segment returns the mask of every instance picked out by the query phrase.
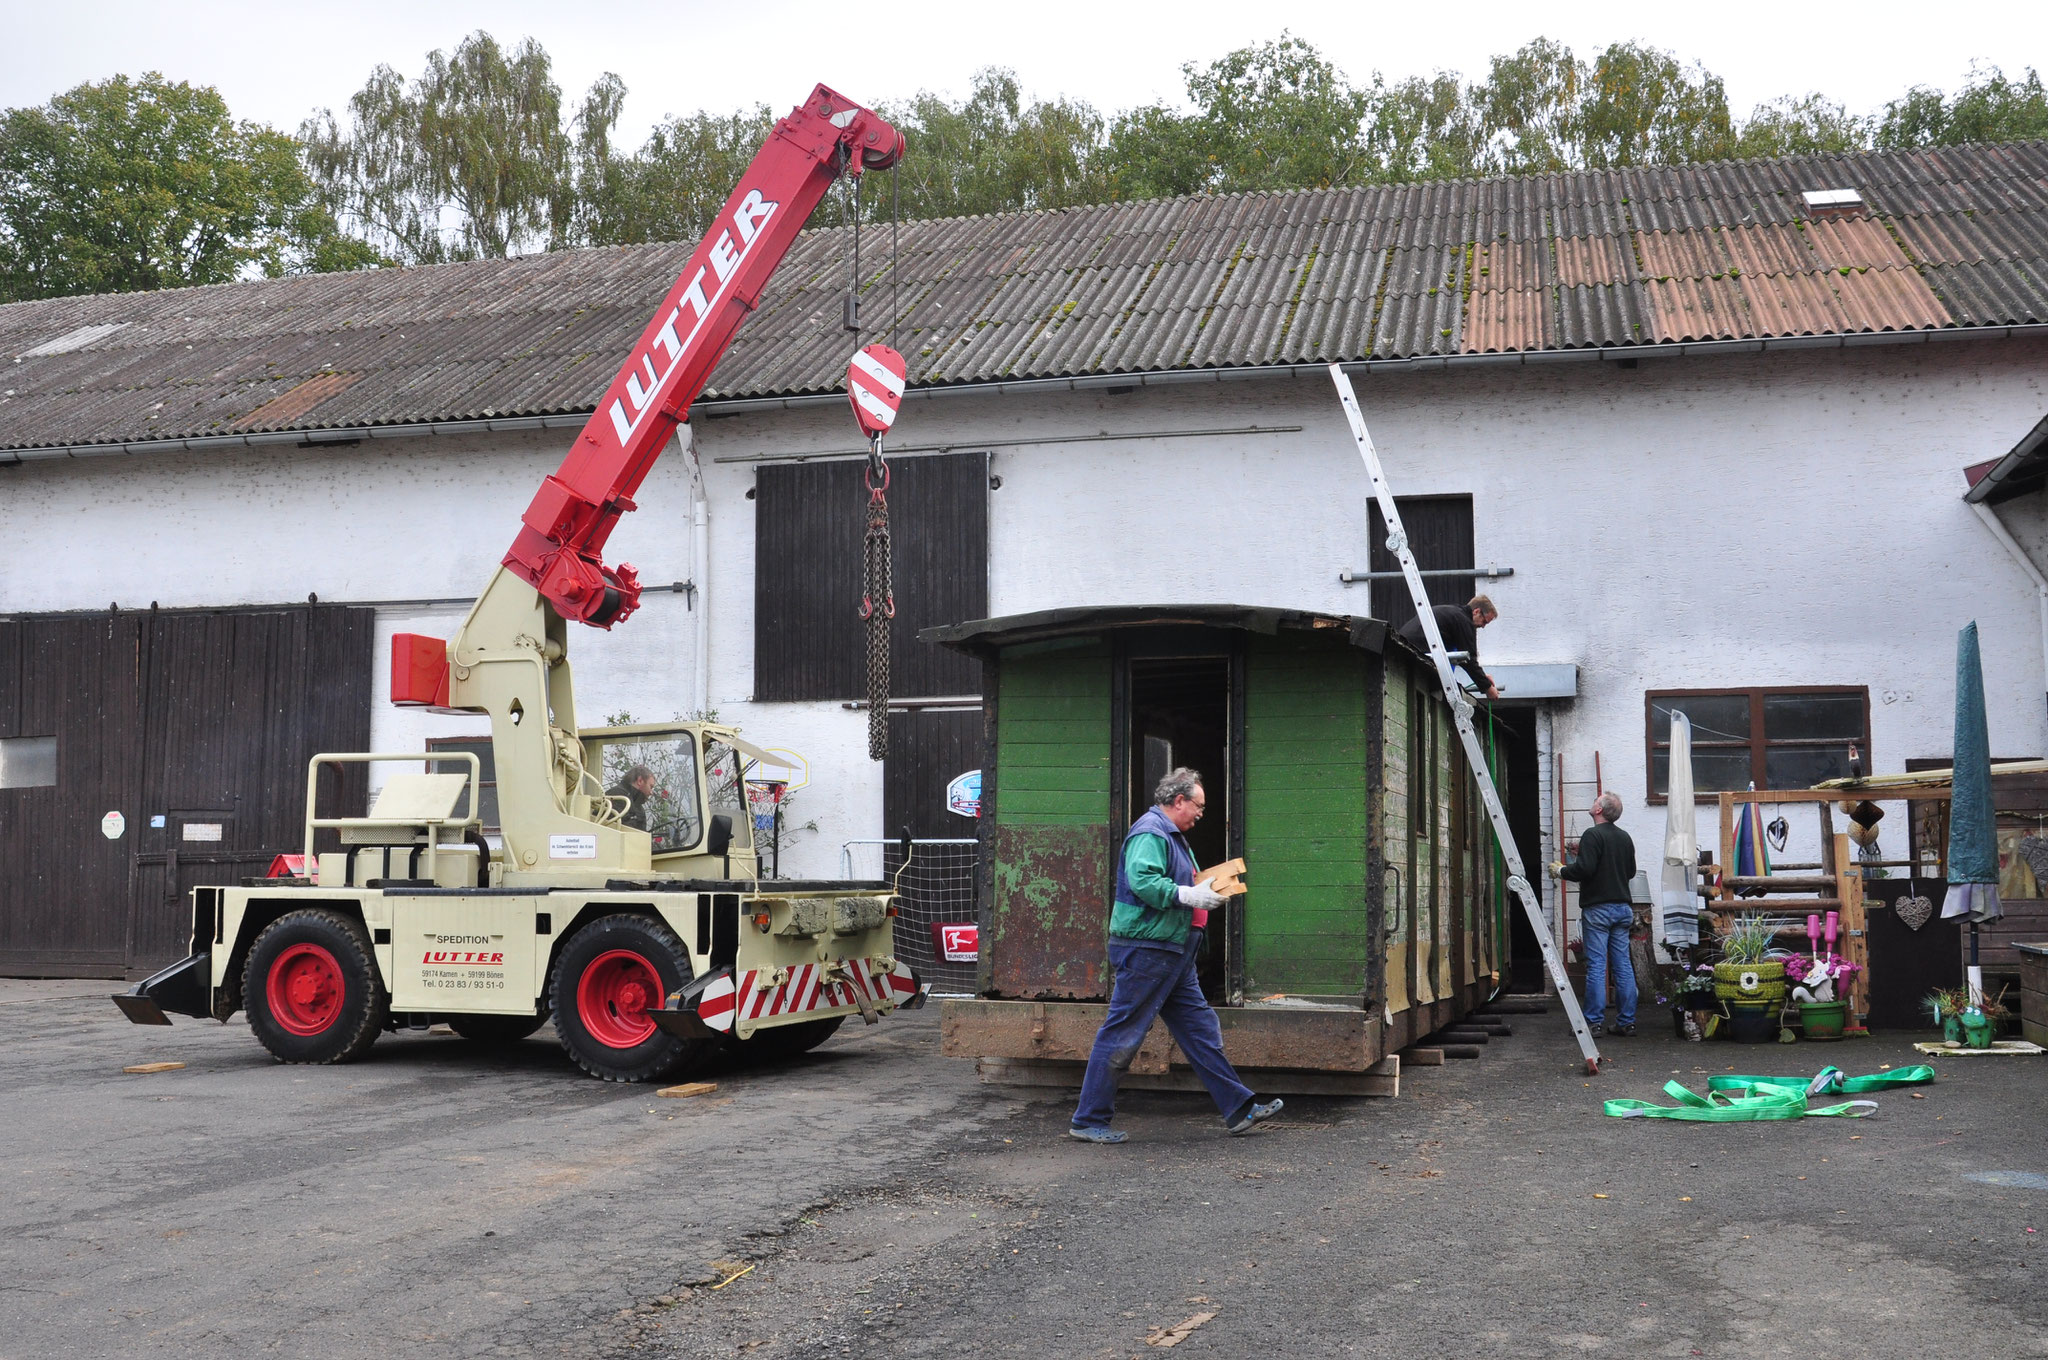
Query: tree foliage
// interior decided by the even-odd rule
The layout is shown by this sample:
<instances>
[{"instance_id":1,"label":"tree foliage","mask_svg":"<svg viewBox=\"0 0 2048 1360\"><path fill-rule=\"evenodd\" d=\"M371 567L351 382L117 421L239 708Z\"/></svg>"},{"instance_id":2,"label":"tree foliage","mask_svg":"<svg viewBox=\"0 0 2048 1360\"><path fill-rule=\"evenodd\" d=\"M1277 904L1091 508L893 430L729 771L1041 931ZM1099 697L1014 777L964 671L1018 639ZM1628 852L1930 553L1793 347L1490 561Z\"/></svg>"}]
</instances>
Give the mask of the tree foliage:
<instances>
[{"instance_id":1,"label":"tree foliage","mask_svg":"<svg viewBox=\"0 0 2048 1360\"><path fill-rule=\"evenodd\" d=\"M580 201L582 216L576 225L581 242L606 245L700 237L773 126L774 116L764 107L723 116L704 113L670 119L657 125L638 154L623 154L591 143L584 152Z\"/></svg>"},{"instance_id":2,"label":"tree foliage","mask_svg":"<svg viewBox=\"0 0 2048 1360\"><path fill-rule=\"evenodd\" d=\"M666 117L637 149L615 144L628 90L606 73L575 103L564 99L546 52L530 38L508 48L481 30L428 57L416 80L380 64L342 112L317 111L294 138L231 117L219 94L152 74L80 86L39 107L0 112L0 299L215 282L251 274L496 257L545 248L699 238L767 135L777 113L767 107ZM891 177L869 180L858 203L864 220L934 218L1211 192L1260 191L1913 147L2048 137L2048 92L2037 72L1976 67L1953 93L1917 86L1866 118L1817 92L1777 99L1734 117L1721 79L1697 63L1640 43L1616 43L1586 57L1547 37L1492 59L1482 76L1354 77L1308 42L1287 34L1182 68L1183 98L1105 114L1081 100L1028 98L1013 70L978 70L961 100L928 91L877 107L907 134L911 152ZM813 222L847 222L856 199L845 191L827 197Z\"/></svg>"},{"instance_id":3,"label":"tree foliage","mask_svg":"<svg viewBox=\"0 0 2048 1360\"><path fill-rule=\"evenodd\" d=\"M10 109L0 116L0 299L12 300L93 292L121 292L224 282L252 269L275 274L294 268L351 267L365 261L320 208L291 139L260 125L232 120L219 93L149 73L77 86L40 107Z\"/></svg>"},{"instance_id":4,"label":"tree foliage","mask_svg":"<svg viewBox=\"0 0 2048 1360\"><path fill-rule=\"evenodd\" d=\"M300 128L306 162L335 218L398 260L412 264L495 256L576 243L580 171L592 158L602 165L626 90L609 73L596 81L575 118L568 122L547 52L530 38L507 50L486 32L467 36L451 54L433 51L417 81L381 64L349 102L347 127L327 109L318 112Z\"/></svg>"},{"instance_id":5,"label":"tree foliage","mask_svg":"<svg viewBox=\"0 0 2048 1360\"><path fill-rule=\"evenodd\" d=\"M878 110L904 133L911 149L900 170L901 212L912 218L969 215L1020 209L1048 209L1101 201L1105 195L1094 153L1103 135L1103 118L1085 102L1060 100L1027 102L1013 71L989 67L974 74L968 98L956 104L927 91L899 104L884 103Z\"/></svg>"},{"instance_id":6,"label":"tree foliage","mask_svg":"<svg viewBox=\"0 0 2048 1360\"><path fill-rule=\"evenodd\" d=\"M1974 67L1966 84L1951 97L1926 87L1916 87L1888 105L1878 119L1873 142L1881 149L1909 149L1914 147L1979 142L1999 142L2048 136L2048 94L2035 68L2027 68L2022 79L2009 79L1999 67Z\"/></svg>"}]
</instances>

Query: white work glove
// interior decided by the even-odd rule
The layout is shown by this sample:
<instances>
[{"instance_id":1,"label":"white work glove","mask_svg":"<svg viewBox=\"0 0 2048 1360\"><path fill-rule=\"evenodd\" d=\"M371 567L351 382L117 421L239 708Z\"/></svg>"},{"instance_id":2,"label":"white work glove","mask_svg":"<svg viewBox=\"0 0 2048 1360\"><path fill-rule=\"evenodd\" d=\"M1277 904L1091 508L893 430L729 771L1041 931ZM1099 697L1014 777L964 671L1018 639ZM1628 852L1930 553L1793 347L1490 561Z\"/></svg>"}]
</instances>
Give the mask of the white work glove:
<instances>
[{"instance_id":1,"label":"white work glove","mask_svg":"<svg viewBox=\"0 0 2048 1360\"><path fill-rule=\"evenodd\" d=\"M1222 906L1226 900L1224 896L1216 892L1209 885L1212 880L1206 879L1201 882L1190 886L1177 887L1177 898L1180 904L1187 907L1213 910Z\"/></svg>"}]
</instances>

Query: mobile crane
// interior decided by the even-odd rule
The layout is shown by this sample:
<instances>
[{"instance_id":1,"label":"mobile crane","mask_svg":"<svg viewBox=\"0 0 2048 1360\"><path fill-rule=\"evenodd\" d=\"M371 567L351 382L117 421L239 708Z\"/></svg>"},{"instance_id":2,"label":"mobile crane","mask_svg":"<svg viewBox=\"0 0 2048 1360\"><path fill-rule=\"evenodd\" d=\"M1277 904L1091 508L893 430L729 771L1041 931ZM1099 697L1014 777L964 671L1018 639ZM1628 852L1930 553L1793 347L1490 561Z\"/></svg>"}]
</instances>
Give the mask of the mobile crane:
<instances>
[{"instance_id":1,"label":"mobile crane","mask_svg":"<svg viewBox=\"0 0 2048 1360\"><path fill-rule=\"evenodd\" d=\"M725 1042L757 1054L801 1051L823 1041L852 1013L868 1021L923 1000L918 978L893 955L894 900L883 883L760 880L744 799L743 763L763 756L729 728L701 722L590 730L576 727L567 622L611 629L636 611L641 589L632 566L602 561L608 537L814 209L837 179L895 165L905 142L880 116L820 84L767 138L554 474L543 480L504 559L451 639L399 634L392 643L393 702L489 717L501 848L482 835L480 762L474 753L319 753L308 766L304 873L193 890L190 956L113 998L134 1023L169 1024L165 1012L224 1020L244 1008L258 1041L285 1063L329 1063L359 1058L383 1030L445 1021L466 1038L495 1043L527 1037L552 1018L567 1053L589 1074L627 1083L672 1075ZM425 762L428 772L391 774L364 817L316 816L323 768L380 761ZM655 779L644 799L606 791L632 771ZM316 835L331 828L341 849L317 850Z\"/></svg>"}]
</instances>

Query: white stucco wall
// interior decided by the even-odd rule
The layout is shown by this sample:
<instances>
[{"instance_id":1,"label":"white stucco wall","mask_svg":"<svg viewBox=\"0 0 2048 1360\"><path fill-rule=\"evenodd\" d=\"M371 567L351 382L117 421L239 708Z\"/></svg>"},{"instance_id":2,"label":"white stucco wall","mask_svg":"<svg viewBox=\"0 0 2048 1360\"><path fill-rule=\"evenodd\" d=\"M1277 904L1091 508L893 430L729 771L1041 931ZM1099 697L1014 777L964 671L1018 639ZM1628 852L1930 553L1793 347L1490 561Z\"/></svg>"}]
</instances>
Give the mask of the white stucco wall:
<instances>
[{"instance_id":1,"label":"white stucco wall","mask_svg":"<svg viewBox=\"0 0 2048 1360\"><path fill-rule=\"evenodd\" d=\"M1993 743L2002 753L2048 754L2040 621L2031 584L1961 500L1963 466L2004 452L2048 410L2048 347L2036 342L1967 342L1687 359L1376 375L1356 380L1369 423L1397 494L1473 493L1477 561L1515 567L1516 577L1489 588L1504 616L1483 635L1486 662L1576 662L1581 696L1557 711L1556 738L1570 779L1591 779L1594 751L1646 852L1662 833L1663 809L1643 808L1645 690L1819 683L1870 687L1874 769L1949 750L1956 630L1974 617L1982 634ZM1364 611L1366 590L1338 582L1340 568L1365 566L1365 483L1328 381L1313 377L1096 393L911 401L894 442L992 448L990 604L995 615L1083 604L1218 601ZM723 712L773 727L805 708L805 723L860 758L860 715L804 706L751 704L752 519L743 496L754 456L855 448L844 411L832 408L699 421L697 438L713 500L713 683ZM1003 447L1001 440L1150 432L1161 438ZM1813 815L1798 811L1786 859L1814 858ZM1300 432L1175 438L1168 431L1292 426ZM1698 810L1702 845L1716 844L1718 818L1711 802Z\"/></svg>"},{"instance_id":2,"label":"white stucco wall","mask_svg":"<svg viewBox=\"0 0 2048 1360\"><path fill-rule=\"evenodd\" d=\"M1983 341L1696 359L1378 374L1356 382L1396 492L1473 494L1478 561L1515 567L1516 577L1489 589L1503 611L1481 648L1486 662L1576 662L1581 697L1557 709L1554 735L1573 779L1590 777L1593 752L1631 810L1623 824L1653 844L1664 814L1642 809L1644 690L1780 684L1869 685L1876 770L1948 751L1955 630L1974 617L1982 630L1993 745L2002 753L2048 754L2040 621L2031 584L1961 501L1961 467L2003 453L2048 410L2048 344ZM1328 382L1312 377L1085 393L951 397L908 402L892 444L992 449L990 602L993 613L1106 603L1227 601L1364 612L1368 595L1336 574L1366 564L1364 477ZM469 596L487 580L538 480L557 465L566 434L418 439L323 450L288 449L73 460L0 469L0 611L258 603L320 598L338 602ZM710 500L710 706L758 742L795 749L812 763L812 784L797 799L785 872L834 873L841 840L881 833L881 774L865 755L865 716L835 703L759 704L753 696L754 459L858 447L848 413L838 406L698 420L695 435ZM583 722L623 709L652 720L692 709L693 618L685 595L657 594L614 633L578 628L571 639ZM688 460L674 453L657 466L609 550L656 585L690 577ZM379 748L411 748L427 735L479 730L470 722L379 705L373 735ZM461 607L380 611L377 691L391 631L447 633ZM2004 510L2031 548L2048 548L2048 520L2033 503ZM1268 433L1190 437L1177 432L1255 427ZM1701 840L1714 844L1713 808L1703 806Z\"/></svg>"}]
</instances>

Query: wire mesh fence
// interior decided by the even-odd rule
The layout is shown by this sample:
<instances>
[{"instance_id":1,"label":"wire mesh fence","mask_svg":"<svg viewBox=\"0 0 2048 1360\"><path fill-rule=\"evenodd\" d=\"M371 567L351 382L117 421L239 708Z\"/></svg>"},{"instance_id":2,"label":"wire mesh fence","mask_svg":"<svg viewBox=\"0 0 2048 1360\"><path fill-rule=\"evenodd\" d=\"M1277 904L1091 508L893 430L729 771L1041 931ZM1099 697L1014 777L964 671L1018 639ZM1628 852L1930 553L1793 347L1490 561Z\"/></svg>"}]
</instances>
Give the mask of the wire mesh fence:
<instances>
[{"instance_id":1,"label":"wire mesh fence","mask_svg":"<svg viewBox=\"0 0 2048 1360\"><path fill-rule=\"evenodd\" d=\"M970 995L974 991L977 966L970 934L964 939L943 927L973 926L977 920L974 890L977 842L972 839L914 839L910 862L901 879L895 931L896 956L910 964L937 995ZM902 859L899 840L851 840L842 844L842 876L848 879L895 881Z\"/></svg>"}]
</instances>

